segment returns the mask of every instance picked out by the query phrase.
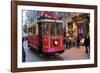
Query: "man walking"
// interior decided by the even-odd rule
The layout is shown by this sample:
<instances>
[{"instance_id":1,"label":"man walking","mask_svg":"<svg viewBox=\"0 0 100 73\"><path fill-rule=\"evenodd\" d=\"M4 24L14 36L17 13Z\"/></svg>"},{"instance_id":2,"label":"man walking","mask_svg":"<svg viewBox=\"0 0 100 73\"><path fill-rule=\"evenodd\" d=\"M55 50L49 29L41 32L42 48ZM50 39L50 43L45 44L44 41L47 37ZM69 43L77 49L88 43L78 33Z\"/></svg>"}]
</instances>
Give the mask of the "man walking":
<instances>
[{"instance_id":1,"label":"man walking","mask_svg":"<svg viewBox=\"0 0 100 73\"><path fill-rule=\"evenodd\" d=\"M86 36L84 41L84 45L86 49L86 53L88 54L90 49L90 40L89 36Z\"/></svg>"}]
</instances>

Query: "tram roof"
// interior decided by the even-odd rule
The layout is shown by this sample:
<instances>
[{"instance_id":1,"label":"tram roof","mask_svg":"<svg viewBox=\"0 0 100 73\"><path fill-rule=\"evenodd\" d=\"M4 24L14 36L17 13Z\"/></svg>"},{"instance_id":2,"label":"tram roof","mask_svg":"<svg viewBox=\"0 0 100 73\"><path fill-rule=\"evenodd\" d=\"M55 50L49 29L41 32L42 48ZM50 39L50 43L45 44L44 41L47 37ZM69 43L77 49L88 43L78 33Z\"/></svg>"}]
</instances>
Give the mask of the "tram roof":
<instances>
[{"instance_id":1,"label":"tram roof","mask_svg":"<svg viewBox=\"0 0 100 73\"><path fill-rule=\"evenodd\" d=\"M62 23L64 21L62 20L51 19L39 19L41 20L37 20L37 22L57 22Z\"/></svg>"},{"instance_id":2,"label":"tram roof","mask_svg":"<svg viewBox=\"0 0 100 73\"><path fill-rule=\"evenodd\" d=\"M34 26L38 24L37 22L53 22L62 23L64 21L62 20L49 19L41 19L39 20L34 21L27 27L29 28Z\"/></svg>"}]
</instances>

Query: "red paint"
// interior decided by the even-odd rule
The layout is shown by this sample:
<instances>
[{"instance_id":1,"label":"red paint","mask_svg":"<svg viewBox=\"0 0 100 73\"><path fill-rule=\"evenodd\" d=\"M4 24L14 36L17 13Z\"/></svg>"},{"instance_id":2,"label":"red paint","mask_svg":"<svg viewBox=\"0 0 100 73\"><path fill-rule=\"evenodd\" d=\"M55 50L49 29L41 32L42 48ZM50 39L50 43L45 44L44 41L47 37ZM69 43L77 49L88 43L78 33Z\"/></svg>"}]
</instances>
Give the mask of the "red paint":
<instances>
[{"instance_id":1,"label":"red paint","mask_svg":"<svg viewBox=\"0 0 100 73\"><path fill-rule=\"evenodd\" d=\"M55 52L64 50L63 46L62 42L63 44L63 37L62 36L46 36L48 37L44 37L43 40L43 52ZM58 41L58 45L56 45L55 47L54 42L55 37L56 37L56 38Z\"/></svg>"},{"instance_id":2,"label":"red paint","mask_svg":"<svg viewBox=\"0 0 100 73\"><path fill-rule=\"evenodd\" d=\"M55 52L64 50L63 46L62 42L63 44L63 37L62 36L43 36L42 41L43 45L42 50L44 52ZM28 39L28 43L31 47L36 48L38 49L39 41L39 37L36 35L32 36L29 36ZM54 38L56 37L56 38L58 41L58 45L55 46L53 42L54 42Z\"/></svg>"},{"instance_id":3,"label":"red paint","mask_svg":"<svg viewBox=\"0 0 100 73\"><path fill-rule=\"evenodd\" d=\"M62 16L52 13L54 12L44 11L40 13L42 14L41 15L46 17L56 19L58 19Z\"/></svg>"},{"instance_id":4,"label":"red paint","mask_svg":"<svg viewBox=\"0 0 100 73\"><path fill-rule=\"evenodd\" d=\"M49 47L49 37L45 36L44 36L42 40L43 40L43 52L47 52Z\"/></svg>"},{"instance_id":5,"label":"red paint","mask_svg":"<svg viewBox=\"0 0 100 73\"><path fill-rule=\"evenodd\" d=\"M28 39L28 45L34 48L38 48L39 42L39 40L38 35L31 35L33 36L29 36Z\"/></svg>"}]
</instances>

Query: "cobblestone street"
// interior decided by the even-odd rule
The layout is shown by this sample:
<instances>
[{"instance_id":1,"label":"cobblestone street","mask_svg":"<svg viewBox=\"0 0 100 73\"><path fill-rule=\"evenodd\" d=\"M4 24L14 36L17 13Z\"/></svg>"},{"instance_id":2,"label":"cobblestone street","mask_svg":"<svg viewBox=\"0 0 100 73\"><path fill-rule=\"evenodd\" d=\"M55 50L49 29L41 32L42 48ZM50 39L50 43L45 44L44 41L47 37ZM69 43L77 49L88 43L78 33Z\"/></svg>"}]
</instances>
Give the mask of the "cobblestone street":
<instances>
[{"instance_id":1,"label":"cobblestone street","mask_svg":"<svg viewBox=\"0 0 100 73\"><path fill-rule=\"evenodd\" d=\"M26 56L26 60L25 58L26 62L40 61L49 61L62 60L76 60L85 59L89 59L90 57L90 55L85 53L85 47L81 46L79 47L81 48L78 48L74 47L69 49L65 49L65 51L61 54L57 56L55 56L52 58L42 56L36 53L35 52L35 51L28 49L25 50Z\"/></svg>"}]
</instances>

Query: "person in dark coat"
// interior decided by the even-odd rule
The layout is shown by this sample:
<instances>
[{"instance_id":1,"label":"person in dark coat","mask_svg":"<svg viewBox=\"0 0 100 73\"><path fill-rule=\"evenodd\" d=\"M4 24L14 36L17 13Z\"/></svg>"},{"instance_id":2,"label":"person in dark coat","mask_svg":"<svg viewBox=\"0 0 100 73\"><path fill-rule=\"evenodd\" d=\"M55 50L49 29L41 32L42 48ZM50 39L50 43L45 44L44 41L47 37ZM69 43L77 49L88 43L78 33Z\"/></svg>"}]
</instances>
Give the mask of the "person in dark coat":
<instances>
[{"instance_id":1,"label":"person in dark coat","mask_svg":"<svg viewBox=\"0 0 100 73\"><path fill-rule=\"evenodd\" d=\"M22 62L25 62L26 55L23 47L22 48Z\"/></svg>"},{"instance_id":2,"label":"person in dark coat","mask_svg":"<svg viewBox=\"0 0 100 73\"><path fill-rule=\"evenodd\" d=\"M80 45L80 37L78 35L77 40L77 46L79 49Z\"/></svg>"},{"instance_id":3,"label":"person in dark coat","mask_svg":"<svg viewBox=\"0 0 100 73\"><path fill-rule=\"evenodd\" d=\"M64 47L65 50L66 48L66 40L65 36L63 41Z\"/></svg>"},{"instance_id":4,"label":"person in dark coat","mask_svg":"<svg viewBox=\"0 0 100 73\"><path fill-rule=\"evenodd\" d=\"M22 34L22 62L23 62L27 61L24 59L26 59L25 46L26 45L23 45L26 40L27 42L28 37L27 26L28 25L24 25L23 31Z\"/></svg>"},{"instance_id":5,"label":"person in dark coat","mask_svg":"<svg viewBox=\"0 0 100 73\"><path fill-rule=\"evenodd\" d=\"M84 41L84 45L86 49L86 50L87 55L90 49L90 40L89 36L86 36Z\"/></svg>"}]
</instances>

